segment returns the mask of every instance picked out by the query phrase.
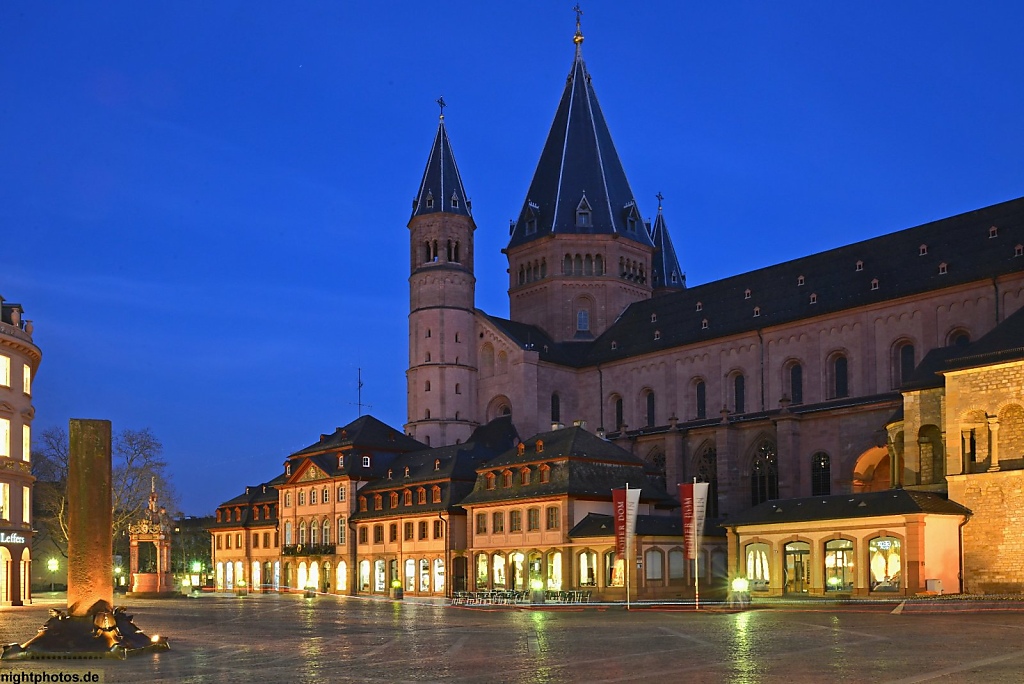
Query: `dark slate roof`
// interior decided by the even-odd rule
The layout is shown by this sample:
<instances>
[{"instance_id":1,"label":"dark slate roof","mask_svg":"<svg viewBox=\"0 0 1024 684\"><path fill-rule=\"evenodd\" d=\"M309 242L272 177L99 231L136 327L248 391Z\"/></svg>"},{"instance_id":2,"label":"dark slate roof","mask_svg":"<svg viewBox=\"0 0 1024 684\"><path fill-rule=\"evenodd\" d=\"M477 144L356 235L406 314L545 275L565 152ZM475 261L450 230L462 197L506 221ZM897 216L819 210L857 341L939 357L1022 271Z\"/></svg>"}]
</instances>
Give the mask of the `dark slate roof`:
<instances>
[{"instance_id":1,"label":"dark slate roof","mask_svg":"<svg viewBox=\"0 0 1024 684\"><path fill-rule=\"evenodd\" d=\"M1024 257L1014 257L1016 245L1024 243L1024 197L787 262L634 303L595 342L574 344L573 354L551 345L547 357L542 351L541 359L576 367L585 367L686 345L705 343L714 339L942 289L1024 270ZM996 238L989 237L992 225L999 229ZM948 272L940 275L939 266L945 262ZM878 290L870 289L873 280L878 279ZM810 294L816 294L816 304L810 304ZM920 246L927 246L927 254L920 255ZM702 329L702 320L708 319L708 329ZM863 262L862 270L856 270L857 261ZM797 285L802 275L805 284ZM761 309L755 318L754 307Z\"/></svg>"},{"instance_id":2,"label":"dark slate roof","mask_svg":"<svg viewBox=\"0 0 1024 684\"><path fill-rule=\"evenodd\" d=\"M645 228L633 194L618 156L583 60L581 51L582 35L578 33L574 60L548 136L518 219L513 225L509 248L552 234L616 234L646 245L652 244ZM583 201L590 207L591 219L588 227L577 226L576 211ZM633 229L628 229L631 218Z\"/></svg>"},{"instance_id":3,"label":"dark slate roof","mask_svg":"<svg viewBox=\"0 0 1024 684\"><path fill-rule=\"evenodd\" d=\"M522 500L540 497L565 495L584 498L611 499L611 490L628 485L642 490L641 501L661 506L679 505L652 475L644 461L618 446L599 438L580 427L571 427L536 435L525 441L523 454L515 447L477 467L478 476L472 493L463 500L463 504ZM529 484L521 486L518 473L520 466L547 464L551 469L548 483L541 483L535 471ZM486 472L498 473L507 469L514 471L513 486L508 488L498 485L493 489L486 488ZM542 451L537 451L537 441L542 442Z\"/></svg>"},{"instance_id":4,"label":"dark slate roof","mask_svg":"<svg viewBox=\"0 0 1024 684\"><path fill-rule=\"evenodd\" d=\"M685 275L681 267L667 228L662 211L662 207L659 204L658 213L651 231L651 237L655 250L652 260L652 284L655 290L682 290L686 288Z\"/></svg>"},{"instance_id":5,"label":"dark slate roof","mask_svg":"<svg viewBox=\"0 0 1024 684\"><path fill-rule=\"evenodd\" d=\"M391 509L389 497L382 499L383 510L373 510L372 502L367 510L352 515L353 520L444 511L459 505L464 497L472 491L476 477L477 466L514 445L518 437L510 416L505 416L478 427L465 443L414 452L397 457L390 466L391 478L385 476L370 483L359 490L359 496L366 496L372 500L372 495L436 484L441 487L441 502L433 502L429 489L427 503L405 506L401 500L397 509ZM405 475L405 468L409 467L409 476Z\"/></svg>"},{"instance_id":6,"label":"dark slate roof","mask_svg":"<svg viewBox=\"0 0 1024 684\"><path fill-rule=\"evenodd\" d=\"M243 493L218 505L218 509L228 509L241 508L242 520L238 521L234 520L222 522L211 522L208 528L230 528L242 526L272 526L276 524L277 515L272 515L271 519L252 520L251 506L259 504L276 504L278 500L278 493L276 486L284 481L285 477L281 475L267 482L252 486L247 486Z\"/></svg>"},{"instance_id":7,"label":"dark slate roof","mask_svg":"<svg viewBox=\"0 0 1024 684\"><path fill-rule=\"evenodd\" d=\"M417 196L413 202L412 217L441 212L466 216L471 216L471 205L464 188L447 135L442 115Z\"/></svg>"},{"instance_id":8,"label":"dark slate roof","mask_svg":"<svg viewBox=\"0 0 1024 684\"><path fill-rule=\"evenodd\" d=\"M636 535L641 536L676 536L682 540L683 534L681 513L677 513L667 515L638 515L636 523ZM594 513L590 513L570 530L568 537L572 539L585 538L598 538L614 535L614 516ZM724 537L726 533L719 519L709 519L705 521L704 537Z\"/></svg>"},{"instance_id":9,"label":"dark slate roof","mask_svg":"<svg viewBox=\"0 0 1024 684\"><path fill-rule=\"evenodd\" d=\"M425 449L426 445L389 426L370 415L363 415L345 426L336 428L335 433L322 435L319 441L292 454L289 458L295 458L307 455L350 447L359 449L404 452ZM324 468L328 472L333 472L334 468Z\"/></svg>"},{"instance_id":10,"label":"dark slate roof","mask_svg":"<svg viewBox=\"0 0 1024 684\"><path fill-rule=\"evenodd\" d=\"M850 519L877 516L919 514L972 515L970 510L935 493L897 489L892 489L879 492L848 494L770 501L742 512L722 523L726 528L741 525L766 525L795 522Z\"/></svg>"},{"instance_id":11,"label":"dark slate roof","mask_svg":"<svg viewBox=\"0 0 1024 684\"><path fill-rule=\"evenodd\" d=\"M963 346L954 346L932 349L915 369L910 379L901 386L901 391L910 391L941 387L945 384L941 374L950 371L1024 359L1024 307L1006 318L988 333L978 340Z\"/></svg>"}]
</instances>

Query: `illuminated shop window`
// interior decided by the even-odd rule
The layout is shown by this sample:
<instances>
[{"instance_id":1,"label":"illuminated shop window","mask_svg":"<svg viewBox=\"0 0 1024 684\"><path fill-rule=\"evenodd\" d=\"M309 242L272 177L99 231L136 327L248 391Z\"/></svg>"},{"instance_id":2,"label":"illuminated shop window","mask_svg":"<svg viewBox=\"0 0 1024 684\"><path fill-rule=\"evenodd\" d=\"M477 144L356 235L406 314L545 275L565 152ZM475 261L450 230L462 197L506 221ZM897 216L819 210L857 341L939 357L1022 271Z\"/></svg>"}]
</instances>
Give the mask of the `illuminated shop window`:
<instances>
[{"instance_id":1,"label":"illuminated shop window","mask_svg":"<svg viewBox=\"0 0 1024 684\"><path fill-rule=\"evenodd\" d=\"M878 537L869 541L868 550L868 556L871 591L892 592L899 592L901 588L902 571L901 544L899 539L892 537Z\"/></svg>"},{"instance_id":2,"label":"illuminated shop window","mask_svg":"<svg viewBox=\"0 0 1024 684\"><path fill-rule=\"evenodd\" d=\"M825 556L824 560L825 572L825 592L849 592L853 591L854 575L854 563L853 542L849 540L839 539L827 542L825 546Z\"/></svg>"},{"instance_id":3,"label":"illuminated shop window","mask_svg":"<svg viewBox=\"0 0 1024 684\"><path fill-rule=\"evenodd\" d=\"M499 552L494 555L492 560L493 576L493 589L506 589L506 560L505 555Z\"/></svg>"},{"instance_id":4,"label":"illuminated shop window","mask_svg":"<svg viewBox=\"0 0 1024 684\"><path fill-rule=\"evenodd\" d=\"M604 554L604 560L605 570L604 574L606 586L613 587L619 587L624 586L624 564L623 559L619 558L614 551L609 551Z\"/></svg>"},{"instance_id":5,"label":"illuminated shop window","mask_svg":"<svg viewBox=\"0 0 1024 684\"><path fill-rule=\"evenodd\" d=\"M479 553L476 557L476 588L479 590L486 589L488 584L489 574L489 560L487 554L483 553Z\"/></svg>"},{"instance_id":6,"label":"illuminated shop window","mask_svg":"<svg viewBox=\"0 0 1024 684\"><path fill-rule=\"evenodd\" d=\"M579 586L584 587L597 587L597 557L595 552L591 551L584 551L579 554L578 562L579 572Z\"/></svg>"},{"instance_id":7,"label":"illuminated shop window","mask_svg":"<svg viewBox=\"0 0 1024 684\"><path fill-rule=\"evenodd\" d=\"M765 543L754 543L746 545L746 578L749 582L751 591L768 591L771 579L771 574L769 562L771 555L771 547Z\"/></svg>"}]
</instances>

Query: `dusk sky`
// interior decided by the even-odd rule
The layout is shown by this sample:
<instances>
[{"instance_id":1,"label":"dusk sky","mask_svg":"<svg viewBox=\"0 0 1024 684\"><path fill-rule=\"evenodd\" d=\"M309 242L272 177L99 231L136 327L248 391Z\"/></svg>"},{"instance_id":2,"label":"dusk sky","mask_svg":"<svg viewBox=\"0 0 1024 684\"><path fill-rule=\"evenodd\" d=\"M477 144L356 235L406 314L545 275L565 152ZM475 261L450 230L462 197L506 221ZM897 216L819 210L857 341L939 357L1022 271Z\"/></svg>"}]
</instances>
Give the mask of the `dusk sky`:
<instances>
[{"instance_id":1,"label":"dusk sky","mask_svg":"<svg viewBox=\"0 0 1024 684\"><path fill-rule=\"evenodd\" d=\"M284 457L357 417L356 374L361 367L369 413L400 429L406 417L408 218L436 128L439 95L447 100L446 125L476 220L477 306L494 315L508 316L506 245L509 219L518 215L573 59L574 0L517 2L132 2L0 2L0 296L23 305L44 358L33 387L36 435L73 417L111 419L115 429L149 427L162 440L184 513L199 515L280 471ZM666 219L689 284L699 284L1024 195L1024 4L1017 2L585 2L583 55L642 215L653 216L662 192Z\"/></svg>"}]
</instances>

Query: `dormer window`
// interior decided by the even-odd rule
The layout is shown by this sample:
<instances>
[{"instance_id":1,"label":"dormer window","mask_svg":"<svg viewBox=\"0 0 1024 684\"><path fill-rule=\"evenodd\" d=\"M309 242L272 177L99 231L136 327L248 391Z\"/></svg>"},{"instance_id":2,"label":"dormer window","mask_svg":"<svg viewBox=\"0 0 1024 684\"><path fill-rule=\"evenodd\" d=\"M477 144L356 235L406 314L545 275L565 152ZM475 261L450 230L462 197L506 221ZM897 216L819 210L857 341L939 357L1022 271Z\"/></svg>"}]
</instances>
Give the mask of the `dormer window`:
<instances>
[{"instance_id":1,"label":"dormer window","mask_svg":"<svg viewBox=\"0 0 1024 684\"><path fill-rule=\"evenodd\" d=\"M378 511L383 509L383 502L382 495L378 494L374 496L374 510L378 510Z\"/></svg>"},{"instance_id":2,"label":"dormer window","mask_svg":"<svg viewBox=\"0 0 1024 684\"><path fill-rule=\"evenodd\" d=\"M859 260L856 263L855 267L855 271L859 272L863 271L863 261Z\"/></svg>"},{"instance_id":3,"label":"dormer window","mask_svg":"<svg viewBox=\"0 0 1024 684\"><path fill-rule=\"evenodd\" d=\"M454 208L459 208L460 204L458 197L457 197L454 193L451 198L451 207Z\"/></svg>"},{"instance_id":4,"label":"dormer window","mask_svg":"<svg viewBox=\"0 0 1024 684\"><path fill-rule=\"evenodd\" d=\"M431 210L434 206L434 201L432 193L428 192L425 202L427 208Z\"/></svg>"},{"instance_id":5,"label":"dormer window","mask_svg":"<svg viewBox=\"0 0 1024 684\"><path fill-rule=\"evenodd\" d=\"M926 244L922 244L919 248L919 256L922 256L927 255L928 251L927 245Z\"/></svg>"},{"instance_id":6,"label":"dormer window","mask_svg":"<svg viewBox=\"0 0 1024 684\"><path fill-rule=\"evenodd\" d=\"M816 304L818 299L816 293L812 293L810 296L809 301L810 304Z\"/></svg>"},{"instance_id":7,"label":"dormer window","mask_svg":"<svg viewBox=\"0 0 1024 684\"><path fill-rule=\"evenodd\" d=\"M943 262L939 264L938 271L941 276L942 275L947 274L948 270L947 263Z\"/></svg>"},{"instance_id":8,"label":"dormer window","mask_svg":"<svg viewBox=\"0 0 1024 684\"><path fill-rule=\"evenodd\" d=\"M637 231L637 227L640 217L636 208L635 202L631 201L624 206L625 214L625 223L627 232L634 233Z\"/></svg>"},{"instance_id":9,"label":"dormer window","mask_svg":"<svg viewBox=\"0 0 1024 684\"><path fill-rule=\"evenodd\" d=\"M678 283L678 276L677 272L673 271L671 275L671 283L676 284Z\"/></svg>"},{"instance_id":10,"label":"dormer window","mask_svg":"<svg viewBox=\"0 0 1024 684\"><path fill-rule=\"evenodd\" d=\"M434 466L434 470L439 472L440 468L440 459L435 459Z\"/></svg>"},{"instance_id":11,"label":"dormer window","mask_svg":"<svg viewBox=\"0 0 1024 684\"><path fill-rule=\"evenodd\" d=\"M362 466L367 468L371 466L371 461L370 456L363 456L362 459Z\"/></svg>"},{"instance_id":12,"label":"dormer window","mask_svg":"<svg viewBox=\"0 0 1024 684\"><path fill-rule=\"evenodd\" d=\"M398 508L398 500L399 500L397 492L390 492L389 499L390 507L392 510Z\"/></svg>"},{"instance_id":13,"label":"dormer window","mask_svg":"<svg viewBox=\"0 0 1024 684\"><path fill-rule=\"evenodd\" d=\"M410 477L410 468L411 467L407 466L404 469L404 477L406 478Z\"/></svg>"},{"instance_id":14,"label":"dormer window","mask_svg":"<svg viewBox=\"0 0 1024 684\"><path fill-rule=\"evenodd\" d=\"M802 287L805 283L805 278L803 275L799 275L797 279L797 285Z\"/></svg>"},{"instance_id":15,"label":"dormer window","mask_svg":"<svg viewBox=\"0 0 1024 684\"><path fill-rule=\"evenodd\" d=\"M542 440L538 440L535 444L535 452L538 453L542 453L544 450L544 444Z\"/></svg>"},{"instance_id":16,"label":"dormer window","mask_svg":"<svg viewBox=\"0 0 1024 684\"><path fill-rule=\"evenodd\" d=\"M611 343L611 348L612 350L616 350L618 349L618 345L616 340L615 342L614 339Z\"/></svg>"},{"instance_id":17,"label":"dormer window","mask_svg":"<svg viewBox=\"0 0 1024 684\"><path fill-rule=\"evenodd\" d=\"M755 317L759 317L761 313L760 309L759 307L755 307L753 312L753 316Z\"/></svg>"},{"instance_id":18,"label":"dormer window","mask_svg":"<svg viewBox=\"0 0 1024 684\"><path fill-rule=\"evenodd\" d=\"M872 279L871 284L871 288L869 288L873 291L879 289L879 281L876 277L875 279Z\"/></svg>"},{"instance_id":19,"label":"dormer window","mask_svg":"<svg viewBox=\"0 0 1024 684\"><path fill-rule=\"evenodd\" d=\"M697 302L696 305L696 311L700 312L703 308L702 302Z\"/></svg>"},{"instance_id":20,"label":"dormer window","mask_svg":"<svg viewBox=\"0 0 1024 684\"><path fill-rule=\"evenodd\" d=\"M709 325L708 318L707 320L706 318L702 320L702 329L708 329Z\"/></svg>"},{"instance_id":21,"label":"dormer window","mask_svg":"<svg viewBox=\"0 0 1024 684\"><path fill-rule=\"evenodd\" d=\"M338 469L342 469L344 466L344 456L339 454L338 459Z\"/></svg>"},{"instance_id":22,"label":"dormer window","mask_svg":"<svg viewBox=\"0 0 1024 684\"><path fill-rule=\"evenodd\" d=\"M585 228L592 227L592 210L584 194L584 196L576 208L576 227Z\"/></svg>"},{"instance_id":23,"label":"dormer window","mask_svg":"<svg viewBox=\"0 0 1024 684\"><path fill-rule=\"evenodd\" d=\"M291 464L289 463L290 464L286 464L285 471L286 476L290 476L291 474Z\"/></svg>"},{"instance_id":24,"label":"dormer window","mask_svg":"<svg viewBox=\"0 0 1024 684\"><path fill-rule=\"evenodd\" d=\"M991 226L989 229L989 238L996 238L998 235L998 228L995 226Z\"/></svg>"},{"instance_id":25,"label":"dormer window","mask_svg":"<svg viewBox=\"0 0 1024 684\"><path fill-rule=\"evenodd\" d=\"M529 235L535 234L537 231L537 220L534 218L529 218L526 223L526 234Z\"/></svg>"},{"instance_id":26,"label":"dormer window","mask_svg":"<svg viewBox=\"0 0 1024 684\"><path fill-rule=\"evenodd\" d=\"M656 313L652 313L651 316L651 322L653 323L657 322L657 315Z\"/></svg>"},{"instance_id":27,"label":"dormer window","mask_svg":"<svg viewBox=\"0 0 1024 684\"><path fill-rule=\"evenodd\" d=\"M387 472L387 479L391 481L393 473L392 469L389 468Z\"/></svg>"},{"instance_id":28,"label":"dormer window","mask_svg":"<svg viewBox=\"0 0 1024 684\"><path fill-rule=\"evenodd\" d=\"M750 299L751 297L751 291L749 288L745 290L744 295L744 299Z\"/></svg>"},{"instance_id":29,"label":"dormer window","mask_svg":"<svg viewBox=\"0 0 1024 684\"><path fill-rule=\"evenodd\" d=\"M1019 257L1024 256L1024 244L1019 244L1015 246L1015 252L1014 256Z\"/></svg>"},{"instance_id":30,"label":"dormer window","mask_svg":"<svg viewBox=\"0 0 1024 684\"><path fill-rule=\"evenodd\" d=\"M494 473L487 473L485 477L485 486L487 490L491 490L495 489L496 477Z\"/></svg>"},{"instance_id":31,"label":"dormer window","mask_svg":"<svg viewBox=\"0 0 1024 684\"><path fill-rule=\"evenodd\" d=\"M654 340L657 341L661 339L661 332L656 330L654 334Z\"/></svg>"}]
</instances>

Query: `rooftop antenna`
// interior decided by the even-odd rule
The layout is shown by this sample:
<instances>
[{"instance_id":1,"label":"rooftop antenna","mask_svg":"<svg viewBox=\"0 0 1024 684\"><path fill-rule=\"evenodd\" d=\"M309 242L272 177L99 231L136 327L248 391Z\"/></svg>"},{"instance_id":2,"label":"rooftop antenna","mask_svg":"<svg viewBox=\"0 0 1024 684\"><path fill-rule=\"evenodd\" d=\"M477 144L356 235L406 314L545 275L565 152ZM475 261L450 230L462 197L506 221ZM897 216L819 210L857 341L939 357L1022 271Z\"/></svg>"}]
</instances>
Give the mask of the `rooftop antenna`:
<instances>
[{"instance_id":1,"label":"rooftop antenna","mask_svg":"<svg viewBox=\"0 0 1024 684\"><path fill-rule=\"evenodd\" d=\"M363 408L372 409L372 405L364 404L361 399L361 391L364 385L363 381L361 379L361 368L357 368L357 400L356 404L358 411L358 417L363 416Z\"/></svg>"}]
</instances>

